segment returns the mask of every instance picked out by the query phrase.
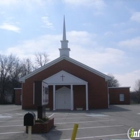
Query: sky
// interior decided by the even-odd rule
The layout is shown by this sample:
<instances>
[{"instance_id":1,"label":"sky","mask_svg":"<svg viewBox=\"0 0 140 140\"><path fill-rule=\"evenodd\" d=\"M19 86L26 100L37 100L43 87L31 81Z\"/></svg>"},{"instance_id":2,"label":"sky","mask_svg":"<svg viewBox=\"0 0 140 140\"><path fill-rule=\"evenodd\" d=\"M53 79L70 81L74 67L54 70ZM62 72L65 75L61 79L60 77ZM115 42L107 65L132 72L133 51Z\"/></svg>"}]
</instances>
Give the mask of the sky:
<instances>
[{"instance_id":1,"label":"sky","mask_svg":"<svg viewBox=\"0 0 140 140\"><path fill-rule=\"evenodd\" d=\"M65 17L66 26L68 45L71 50L70 53L70 57L87 65L101 72L106 74L110 74L114 75L119 82L121 86L131 87L131 90L135 90L135 83L140 77L140 62L139 64L140 56L140 0L0 0L0 54L4 54L6 55L13 54L19 57L21 60L27 58L34 59L34 54L39 53L45 52L48 54L49 62L59 57L59 48L61 47L60 40L62 40L62 36L63 18L65 14Z\"/></svg>"}]
</instances>

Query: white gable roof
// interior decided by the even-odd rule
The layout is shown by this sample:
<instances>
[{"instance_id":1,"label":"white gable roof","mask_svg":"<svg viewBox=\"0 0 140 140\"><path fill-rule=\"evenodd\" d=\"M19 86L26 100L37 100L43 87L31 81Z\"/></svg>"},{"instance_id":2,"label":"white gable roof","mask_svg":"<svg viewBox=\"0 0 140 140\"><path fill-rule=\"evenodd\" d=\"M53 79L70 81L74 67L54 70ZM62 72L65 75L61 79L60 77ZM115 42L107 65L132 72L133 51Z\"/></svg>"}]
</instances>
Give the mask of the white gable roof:
<instances>
[{"instance_id":1,"label":"white gable roof","mask_svg":"<svg viewBox=\"0 0 140 140\"><path fill-rule=\"evenodd\" d=\"M54 85L52 84L59 85L68 85L72 84L77 85L86 85L87 82L71 74L67 72L62 70L63 71L61 71L57 73L52 76L49 77L49 78L42 80L45 82L49 85Z\"/></svg>"},{"instance_id":2,"label":"white gable roof","mask_svg":"<svg viewBox=\"0 0 140 140\"><path fill-rule=\"evenodd\" d=\"M92 68L84 64L73 59L69 57L63 56L60 57L52 61L36 70L28 74L20 79L20 82L25 82L25 80L29 78L42 71L50 67L59 62L63 60L66 60L72 63L85 69L101 77L105 78L105 80L109 80L110 78L110 77Z\"/></svg>"}]
</instances>

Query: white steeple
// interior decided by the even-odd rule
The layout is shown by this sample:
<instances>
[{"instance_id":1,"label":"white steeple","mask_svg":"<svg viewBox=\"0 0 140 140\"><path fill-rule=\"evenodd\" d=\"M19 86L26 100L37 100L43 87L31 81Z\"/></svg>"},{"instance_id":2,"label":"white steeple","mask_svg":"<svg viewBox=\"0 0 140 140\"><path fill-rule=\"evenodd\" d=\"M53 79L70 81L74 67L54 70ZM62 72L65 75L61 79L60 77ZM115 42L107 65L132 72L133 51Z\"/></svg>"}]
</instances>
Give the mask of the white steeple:
<instances>
[{"instance_id":1,"label":"white steeple","mask_svg":"<svg viewBox=\"0 0 140 140\"><path fill-rule=\"evenodd\" d=\"M66 40L66 33L65 22L65 18L64 16L63 27L63 37L61 41L61 48L59 49L60 53L60 58L61 56L65 56L69 57L69 53L70 49L68 47L68 40Z\"/></svg>"},{"instance_id":2,"label":"white steeple","mask_svg":"<svg viewBox=\"0 0 140 140\"><path fill-rule=\"evenodd\" d=\"M66 33L65 22L65 18L64 16L63 27L63 40L66 40Z\"/></svg>"}]
</instances>

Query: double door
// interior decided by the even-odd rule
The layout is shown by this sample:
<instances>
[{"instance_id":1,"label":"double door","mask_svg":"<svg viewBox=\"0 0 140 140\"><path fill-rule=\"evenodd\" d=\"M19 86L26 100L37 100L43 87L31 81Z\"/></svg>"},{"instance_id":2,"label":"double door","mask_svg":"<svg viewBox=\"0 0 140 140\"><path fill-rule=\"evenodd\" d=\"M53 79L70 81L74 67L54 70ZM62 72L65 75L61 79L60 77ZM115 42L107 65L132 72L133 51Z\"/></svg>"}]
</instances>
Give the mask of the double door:
<instances>
[{"instance_id":1,"label":"double door","mask_svg":"<svg viewBox=\"0 0 140 140\"><path fill-rule=\"evenodd\" d=\"M71 109L71 100L70 89L66 87L63 87L59 89L56 91L56 109Z\"/></svg>"}]
</instances>

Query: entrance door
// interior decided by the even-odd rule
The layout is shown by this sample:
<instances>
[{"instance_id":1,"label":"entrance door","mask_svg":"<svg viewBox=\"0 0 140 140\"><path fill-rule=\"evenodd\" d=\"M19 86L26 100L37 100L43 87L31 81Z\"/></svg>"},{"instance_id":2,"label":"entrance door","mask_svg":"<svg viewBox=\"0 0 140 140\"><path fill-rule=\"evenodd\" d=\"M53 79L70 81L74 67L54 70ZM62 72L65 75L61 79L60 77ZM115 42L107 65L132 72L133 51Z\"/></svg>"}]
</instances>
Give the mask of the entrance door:
<instances>
[{"instance_id":1,"label":"entrance door","mask_svg":"<svg viewBox=\"0 0 140 140\"><path fill-rule=\"evenodd\" d=\"M71 102L70 89L66 87L63 87L59 89L56 91L56 109L71 109Z\"/></svg>"}]
</instances>

